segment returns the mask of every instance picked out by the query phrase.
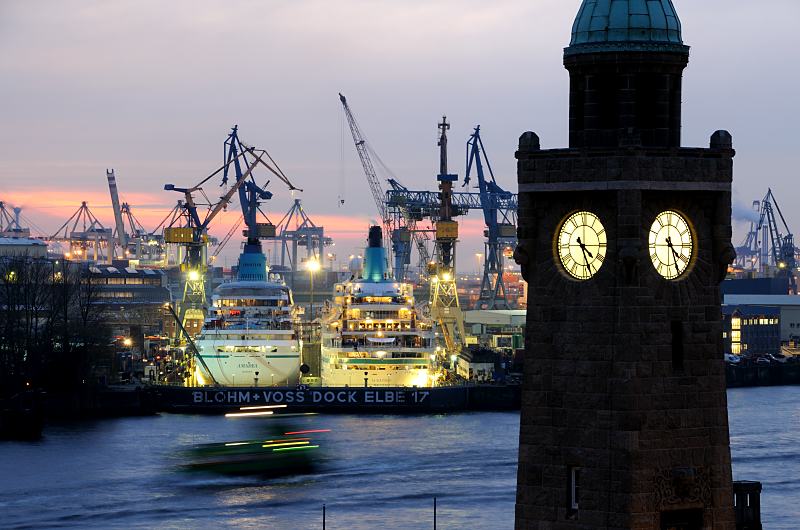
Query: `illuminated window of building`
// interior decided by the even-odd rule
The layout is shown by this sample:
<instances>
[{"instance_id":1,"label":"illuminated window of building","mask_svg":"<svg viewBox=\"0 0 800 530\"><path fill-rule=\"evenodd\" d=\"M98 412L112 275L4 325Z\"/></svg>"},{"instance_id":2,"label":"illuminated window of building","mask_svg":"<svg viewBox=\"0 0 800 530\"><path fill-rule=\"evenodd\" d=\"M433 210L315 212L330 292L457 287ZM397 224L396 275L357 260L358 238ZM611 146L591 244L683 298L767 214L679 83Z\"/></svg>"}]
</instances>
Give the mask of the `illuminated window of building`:
<instances>
[{"instance_id":1,"label":"illuminated window of building","mask_svg":"<svg viewBox=\"0 0 800 530\"><path fill-rule=\"evenodd\" d=\"M741 347L741 328L742 322L739 317L733 317L731 320L731 352L734 354L740 354L742 350Z\"/></svg>"}]
</instances>

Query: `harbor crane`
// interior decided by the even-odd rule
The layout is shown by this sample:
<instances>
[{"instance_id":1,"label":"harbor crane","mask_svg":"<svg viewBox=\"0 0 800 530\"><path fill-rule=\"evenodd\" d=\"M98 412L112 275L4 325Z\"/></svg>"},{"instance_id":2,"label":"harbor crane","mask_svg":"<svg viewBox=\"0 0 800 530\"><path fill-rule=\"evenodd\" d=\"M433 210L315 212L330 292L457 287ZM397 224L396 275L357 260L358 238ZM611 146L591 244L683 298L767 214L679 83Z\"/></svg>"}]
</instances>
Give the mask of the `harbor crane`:
<instances>
[{"instance_id":1,"label":"harbor crane","mask_svg":"<svg viewBox=\"0 0 800 530\"><path fill-rule=\"evenodd\" d=\"M507 290L503 276L504 249L516 246L516 219L517 207L509 207L513 194L501 188L496 182L491 165L480 135L480 125L477 125L467 143L467 157L464 187L469 186L473 167L477 176L480 201L486 227L485 233L485 257L479 297L475 309L510 309ZM490 178L486 179L484 169L484 162Z\"/></svg>"},{"instance_id":2,"label":"harbor crane","mask_svg":"<svg viewBox=\"0 0 800 530\"><path fill-rule=\"evenodd\" d=\"M417 220L411 215L409 211L402 208L395 210L399 214L394 216L389 211L384 190L378 177L372 160L371 149L354 116L344 95L339 92L339 97L346 116L354 143L383 225L384 233L390 234L391 246L389 253L393 260L393 275L396 281L404 281L411 256L412 241L417 247L422 263L427 263L429 259L426 243L429 239L426 232L417 230L416 225ZM393 187L403 187L394 179L387 179Z\"/></svg>"},{"instance_id":3,"label":"harbor crane","mask_svg":"<svg viewBox=\"0 0 800 530\"><path fill-rule=\"evenodd\" d=\"M280 267L291 274L290 287L294 286L294 276L300 269L301 261L315 260L322 263L324 256L324 247L333 245L333 240L325 235L323 226L316 225L304 209L300 199L295 199L293 204L278 223L278 233L272 239L276 247L274 256L277 262L278 246L280 247ZM305 258L298 258L298 247L305 247Z\"/></svg>"},{"instance_id":4,"label":"harbor crane","mask_svg":"<svg viewBox=\"0 0 800 530\"><path fill-rule=\"evenodd\" d=\"M439 184L439 210L435 225L435 236L434 257L428 268L430 280L430 309L432 318L438 322L445 340L446 351L456 356L461 352L466 340L463 315L458 298L456 278L456 244L458 239L459 227L455 217L464 213L454 208L453 199L453 183L458 180L457 175L449 173L448 168L447 132L451 127L444 116L438 126L440 133L438 144L440 151L440 168L437 177Z\"/></svg>"},{"instance_id":5,"label":"harbor crane","mask_svg":"<svg viewBox=\"0 0 800 530\"><path fill-rule=\"evenodd\" d=\"M152 266L163 266L165 262L165 252L163 237L147 231L142 224L136 217L130 204L126 202L120 202L115 170L111 169L106 171L115 222L115 227L112 239L120 249L122 258L135 260L139 265Z\"/></svg>"},{"instance_id":6,"label":"harbor crane","mask_svg":"<svg viewBox=\"0 0 800 530\"><path fill-rule=\"evenodd\" d=\"M797 295L798 289L796 276L798 264L798 255L799 249L795 247L793 234L788 226L772 190L769 189L763 200L753 202L754 209L758 214L758 220L753 220L749 231L743 243L736 249L737 255L736 266L742 269L758 271L763 273L774 271L780 276L789 278L790 290Z\"/></svg>"},{"instance_id":7,"label":"harbor crane","mask_svg":"<svg viewBox=\"0 0 800 530\"><path fill-rule=\"evenodd\" d=\"M14 206L11 210L7 207L5 202L0 201L0 237L15 238L29 238L31 234L29 228L22 227L20 221L22 208Z\"/></svg>"},{"instance_id":8,"label":"harbor crane","mask_svg":"<svg viewBox=\"0 0 800 530\"><path fill-rule=\"evenodd\" d=\"M182 299L179 308L179 318L183 326L193 332L197 332L205 319L206 297L205 279L208 271L208 229L214 218L230 204L234 195L238 192L247 229L244 234L247 238L246 249L250 246L250 252L260 252L260 239L275 235L272 223L258 223L257 215L261 201L270 199L273 195L264 189L269 182L263 187L256 184L251 172L260 164L291 187L292 191L296 189L265 150L244 145L238 138L238 127L234 126L225 143L225 160L223 166L191 188L179 188L172 184L164 185L165 190L184 194L183 202L177 204L181 209L164 230L164 242L180 244L185 250L180 267L184 286ZM222 186L226 186L230 178L230 168L233 168L236 180L218 200L212 202L203 190L204 185L222 173ZM201 217L199 209L202 205L208 207L205 215ZM204 202L198 202L197 195L202 195ZM264 270L260 277L266 275ZM242 162L246 167L244 172Z\"/></svg>"},{"instance_id":9,"label":"harbor crane","mask_svg":"<svg viewBox=\"0 0 800 530\"><path fill-rule=\"evenodd\" d=\"M249 163L248 156L251 148L242 143L238 136L238 126L235 126L226 142L227 162L222 184L226 185L230 177L229 173L233 168L237 184L242 183L238 190L242 214L240 220L235 226L244 223L245 227L242 235L246 238L243 255L249 258L255 255L263 255L261 241L274 239L276 235L276 227L260 208L262 201L273 199L273 193L265 189L271 182L267 181L262 187L258 185L253 177L248 178L242 170L242 162L246 167ZM268 159L269 163L261 161L265 168L287 186L290 192L303 191L294 185L267 151L263 151L263 155ZM262 270L244 273L240 271L239 278L247 278L251 280L266 280L266 269ZM226 235L223 245L230 239L230 235ZM263 217L266 222L259 222L259 214ZM238 160L241 153L242 161ZM240 259L240 269L242 264Z\"/></svg>"},{"instance_id":10,"label":"harbor crane","mask_svg":"<svg viewBox=\"0 0 800 530\"><path fill-rule=\"evenodd\" d=\"M103 249L106 249L106 258L109 264L113 261L113 229L105 228L89 208L88 203L83 201L80 206L54 234L49 237L48 241L65 242L70 248L65 253L66 258L78 260L91 260L97 262L103 259Z\"/></svg>"},{"instance_id":11,"label":"harbor crane","mask_svg":"<svg viewBox=\"0 0 800 530\"><path fill-rule=\"evenodd\" d=\"M467 145L467 172L465 178L465 185L469 185L474 168L478 181L478 192L452 192L450 195L452 215L463 215L472 210L479 210L483 212L486 229L484 234L486 238L481 293L475 308L482 309L500 309L508 307L506 287L502 278L504 250L516 244L516 217L518 209L518 196L501 188L496 182L480 136L480 126L477 126ZM386 192L386 201L390 215L396 217L411 217L418 220L429 219L434 223L441 218L441 192L421 190L411 190L390 179L391 189ZM485 177L484 164L489 172L489 180Z\"/></svg>"}]
</instances>

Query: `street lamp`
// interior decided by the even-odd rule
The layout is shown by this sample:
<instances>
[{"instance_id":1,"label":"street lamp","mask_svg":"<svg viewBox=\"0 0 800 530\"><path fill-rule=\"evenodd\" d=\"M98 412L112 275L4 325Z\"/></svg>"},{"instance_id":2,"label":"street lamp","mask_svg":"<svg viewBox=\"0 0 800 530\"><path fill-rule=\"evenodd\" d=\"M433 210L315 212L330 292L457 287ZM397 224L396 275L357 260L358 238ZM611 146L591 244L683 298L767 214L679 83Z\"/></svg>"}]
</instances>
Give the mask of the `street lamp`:
<instances>
[{"instance_id":1,"label":"street lamp","mask_svg":"<svg viewBox=\"0 0 800 530\"><path fill-rule=\"evenodd\" d=\"M313 320L314 289L314 273L321 269L320 263L315 259L311 259L306 262L306 267L310 274L310 320Z\"/></svg>"}]
</instances>

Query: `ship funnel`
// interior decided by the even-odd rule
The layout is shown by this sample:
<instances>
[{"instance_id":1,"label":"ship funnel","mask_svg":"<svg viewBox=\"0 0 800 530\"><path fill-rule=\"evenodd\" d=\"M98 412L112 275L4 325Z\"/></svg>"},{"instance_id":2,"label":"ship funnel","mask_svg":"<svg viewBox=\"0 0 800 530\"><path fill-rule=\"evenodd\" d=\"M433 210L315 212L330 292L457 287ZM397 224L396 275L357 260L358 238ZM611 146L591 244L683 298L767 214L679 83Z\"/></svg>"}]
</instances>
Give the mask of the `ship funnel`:
<instances>
[{"instance_id":1,"label":"ship funnel","mask_svg":"<svg viewBox=\"0 0 800 530\"><path fill-rule=\"evenodd\" d=\"M369 230L368 243L365 253L365 258L363 278L367 281L376 282L382 282L387 280L386 252L382 245L382 231L380 226L371 226Z\"/></svg>"},{"instance_id":2,"label":"ship funnel","mask_svg":"<svg viewBox=\"0 0 800 530\"><path fill-rule=\"evenodd\" d=\"M368 243L368 248L378 248L383 246L382 239L382 231L380 226L371 226L369 230Z\"/></svg>"}]
</instances>

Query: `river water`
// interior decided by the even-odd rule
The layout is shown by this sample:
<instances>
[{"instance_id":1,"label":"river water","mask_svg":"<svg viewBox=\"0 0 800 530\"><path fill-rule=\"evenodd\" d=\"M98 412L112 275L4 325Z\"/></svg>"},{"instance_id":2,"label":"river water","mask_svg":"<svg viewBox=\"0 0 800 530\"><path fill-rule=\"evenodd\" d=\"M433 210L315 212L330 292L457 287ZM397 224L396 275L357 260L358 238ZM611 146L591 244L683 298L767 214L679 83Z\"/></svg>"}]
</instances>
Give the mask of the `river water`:
<instances>
[{"instance_id":1,"label":"river water","mask_svg":"<svg viewBox=\"0 0 800 530\"><path fill-rule=\"evenodd\" d=\"M519 419L514 413L473 413L429 416L310 416L293 420L293 427L332 430L316 436L324 463L314 474L280 479L228 478L185 474L177 469L183 458L178 451L198 443L241 440L260 436L260 422L211 416L167 415L99 421L48 427L42 441L34 443L0 442L0 528L155 528L166 529L203 528L322 529L321 505L326 504L328 530L432 528L434 495L438 504L438 529L513 529L514 498ZM728 391L735 478L763 481L763 523L766 530L796 530L800 524L800 387L739 389Z\"/></svg>"}]
</instances>

